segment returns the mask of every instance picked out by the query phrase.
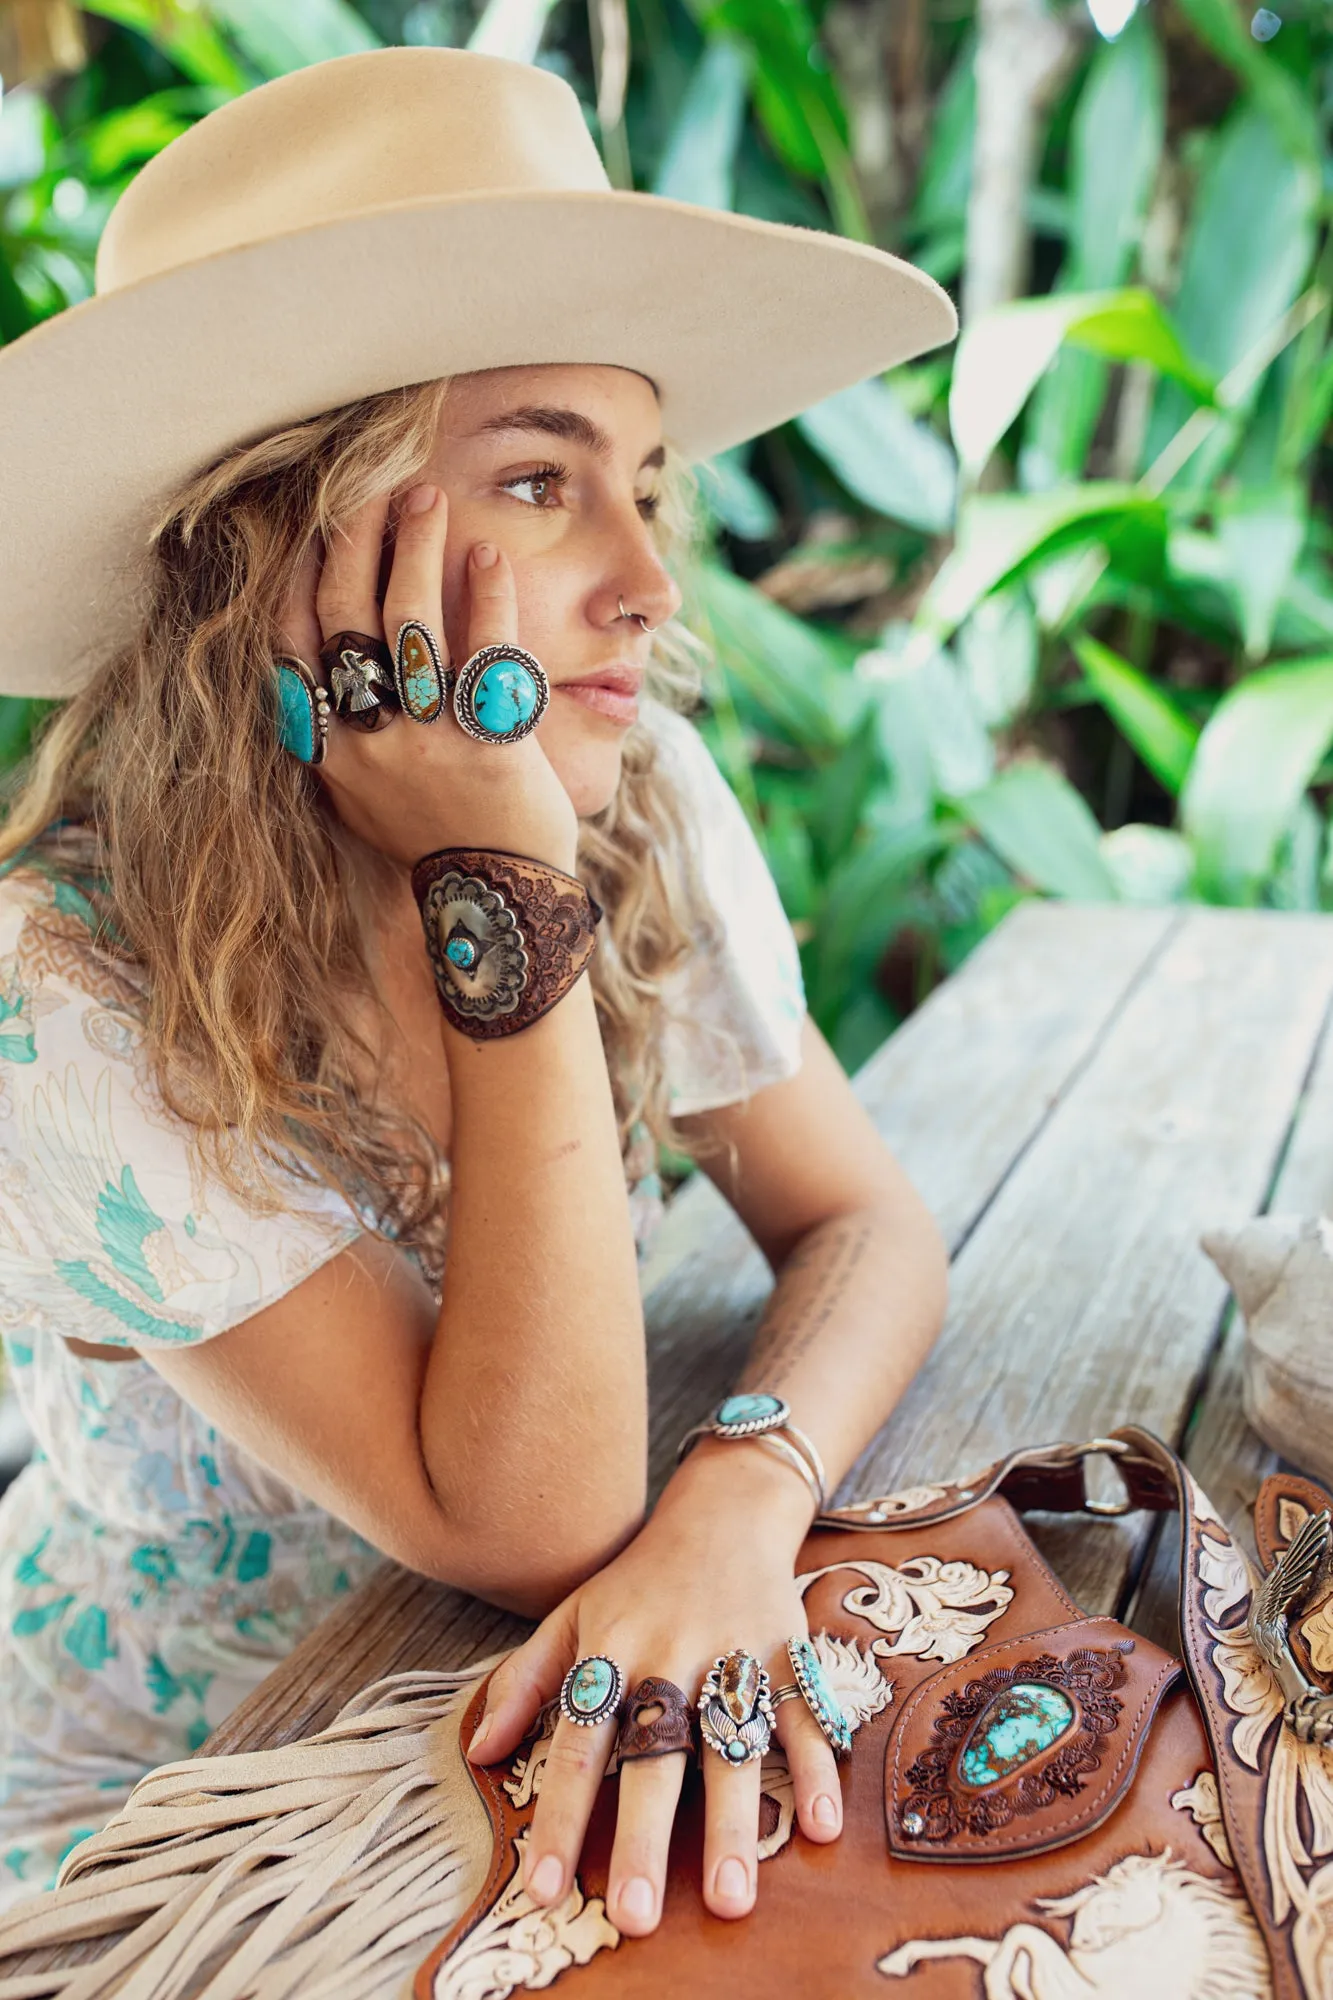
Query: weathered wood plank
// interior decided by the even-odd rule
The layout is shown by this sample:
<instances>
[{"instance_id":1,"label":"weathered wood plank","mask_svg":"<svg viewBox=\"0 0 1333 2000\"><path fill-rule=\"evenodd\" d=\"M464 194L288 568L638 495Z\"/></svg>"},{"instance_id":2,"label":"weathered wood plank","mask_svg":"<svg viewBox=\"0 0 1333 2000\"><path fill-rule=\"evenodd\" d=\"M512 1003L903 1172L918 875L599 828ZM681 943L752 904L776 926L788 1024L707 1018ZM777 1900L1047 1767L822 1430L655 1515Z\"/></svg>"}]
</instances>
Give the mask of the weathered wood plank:
<instances>
[{"instance_id":1,"label":"weathered wood plank","mask_svg":"<svg viewBox=\"0 0 1333 2000\"><path fill-rule=\"evenodd\" d=\"M1248 1554L1254 1555L1251 1509L1263 1478L1283 1462L1245 1422L1241 1391L1242 1320L1229 1299L1224 1299L1221 1334L1185 1439L1184 1454L1194 1474ZM1274 1185L1251 1209L1242 1205L1224 1208L1204 1218L1203 1228L1237 1226L1255 1212L1333 1214L1333 1033L1326 1013L1305 1087L1296 1105ZM1136 1626L1166 1645L1174 1643L1177 1594L1178 1537L1172 1524L1164 1524L1130 1614Z\"/></svg>"},{"instance_id":2,"label":"weathered wood plank","mask_svg":"<svg viewBox=\"0 0 1333 2000\"><path fill-rule=\"evenodd\" d=\"M855 1085L878 1127L933 1211L953 1252L963 1241L1094 1055L1111 1024L1182 922L1178 912L1031 903L1016 910L860 1071ZM707 1184L685 1190L674 1235L663 1251L664 1274L648 1294L654 1486L667 1477L676 1441L735 1381L772 1284L768 1268L747 1233L719 1195ZM845 1483L843 1499L869 1489Z\"/></svg>"},{"instance_id":3,"label":"weathered wood plank","mask_svg":"<svg viewBox=\"0 0 1333 2000\"><path fill-rule=\"evenodd\" d=\"M955 1262L951 1318L936 1352L869 1453L872 1486L955 1472L1039 1437L1091 1435L1132 1417L1173 1440L1181 1436L1227 1288L1196 1242L1200 1229L1220 1215L1253 1212L1269 1187L1333 989L1333 921L1266 913L1194 909L1172 937L986 1212ZM1085 1525L1057 1532L1066 1582L1090 1609L1113 1608L1146 1532L1142 1519L1089 1532Z\"/></svg>"}]
</instances>

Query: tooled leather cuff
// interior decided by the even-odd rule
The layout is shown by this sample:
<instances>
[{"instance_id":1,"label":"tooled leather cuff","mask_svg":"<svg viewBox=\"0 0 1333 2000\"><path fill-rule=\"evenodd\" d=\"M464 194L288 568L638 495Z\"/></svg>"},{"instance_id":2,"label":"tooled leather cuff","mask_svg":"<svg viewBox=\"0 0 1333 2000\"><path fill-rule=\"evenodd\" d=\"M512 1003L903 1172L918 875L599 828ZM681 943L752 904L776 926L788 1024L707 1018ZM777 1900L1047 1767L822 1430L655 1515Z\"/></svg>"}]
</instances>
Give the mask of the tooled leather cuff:
<instances>
[{"instance_id":1,"label":"tooled leather cuff","mask_svg":"<svg viewBox=\"0 0 1333 2000\"><path fill-rule=\"evenodd\" d=\"M450 1020L473 1039L491 1039L520 1032L550 1011L579 978L593 954L602 908L573 876L540 861L503 851L454 848L425 855L412 867L412 887L422 914L427 947L441 1004Z\"/></svg>"}]
</instances>

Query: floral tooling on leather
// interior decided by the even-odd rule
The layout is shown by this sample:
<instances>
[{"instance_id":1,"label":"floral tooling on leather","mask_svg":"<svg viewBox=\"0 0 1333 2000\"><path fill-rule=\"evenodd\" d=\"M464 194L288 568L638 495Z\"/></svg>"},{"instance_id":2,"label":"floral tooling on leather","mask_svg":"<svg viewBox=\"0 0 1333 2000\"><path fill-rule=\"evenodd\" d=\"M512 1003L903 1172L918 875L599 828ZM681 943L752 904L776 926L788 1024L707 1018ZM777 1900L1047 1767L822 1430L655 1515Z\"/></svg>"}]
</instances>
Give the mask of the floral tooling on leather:
<instances>
[{"instance_id":1,"label":"floral tooling on leather","mask_svg":"<svg viewBox=\"0 0 1333 2000\"><path fill-rule=\"evenodd\" d=\"M554 1908L536 1904L522 1887L522 1857L527 1838L526 1831L515 1839L516 1870L497 1902L438 1968L433 1985L434 2000L503 2000L516 1990L544 1990L573 1965L586 1965L599 1951L619 1944L620 1934L607 1918L602 1898L586 1898L576 1880L564 1900Z\"/></svg>"},{"instance_id":2,"label":"floral tooling on leather","mask_svg":"<svg viewBox=\"0 0 1333 2000\"><path fill-rule=\"evenodd\" d=\"M912 1941L878 1959L876 1968L887 1977L905 1977L927 1962L955 1958L970 1959L985 1970L979 1988L991 2000L1125 2000L1134 1994L1148 2000L1266 2000L1271 1991L1265 1948L1247 1903L1234 1891L1193 1871L1167 1851L1161 1854L1130 1854L1063 1898L1038 1899L1034 1907L1049 1917L1073 1919L1065 1944L1038 1923L1016 1923L995 1940L970 1936Z\"/></svg>"},{"instance_id":3,"label":"floral tooling on leather","mask_svg":"<svg viewBox=\"0 0 1333 2000\"><path fill-rule=\"evenodd\" d=\"M1114 1691L1127 1677L1120 1650L1080 1648L1061 1660L1051 1653L1001 1666L943 1697L934 1723L932 1745L918 1756L905 1774L911 1791L902 1803L900 1821L922 1840L948 1840L963 1832L980 1837L1082 1790L1088 1777L1099 1769L1109 1738L1119 1726L1124 1704ZM1045 1694L1054 1708L1051 1720L1037 1712L1035 1696ZM998 1748L1005 1730L1016 1747L1008 1760Z\"/></svg>"},{"instance_id":4,"label":"floral tooling on leather","mask_svg":"<svg viewBox=\"0 0 1333 2000\"><path fill-rule=\"evenodd\" d=\"M1276 1726L1264 1796L1262 1838L1275 1922L1281 1926L1292 1920L1291 1945L1302 1980L1310 1994L1327 1992L1330 1940L1333 1935L1333 1861L1323 1859L1333 1853L1333 1747L1301 1742L1282 1722L1283 1695L1248 1632L1246 1618L1254 1580L1248 1562L1219 1522L1216 1535L1201 1524L1219 1517L1196 1484L1192 1490L1200 1523L1198 1566L1213 1660L1222 1677L1224 1701L1238 1719L1231 1732L1231 1749L1252 1771L1261 1771L1260 1750L1269 1732ZM1283 1509L1282 1528L1294 1535L1306 1510L1291 1506Z\"/></svg>"}]
</instances>

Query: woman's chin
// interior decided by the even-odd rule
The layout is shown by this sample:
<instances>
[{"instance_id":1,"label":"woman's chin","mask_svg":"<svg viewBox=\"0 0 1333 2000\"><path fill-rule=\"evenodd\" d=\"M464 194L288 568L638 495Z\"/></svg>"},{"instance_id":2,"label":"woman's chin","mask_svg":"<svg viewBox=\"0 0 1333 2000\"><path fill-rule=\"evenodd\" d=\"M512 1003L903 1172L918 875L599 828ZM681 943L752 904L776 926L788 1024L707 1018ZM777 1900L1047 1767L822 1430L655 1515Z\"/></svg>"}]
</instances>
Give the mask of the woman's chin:
<instances>
[{"instance_id":1,"label":"woman's chin","mask_svg":"<svg viewBox=\"0 0 1333 2000\"><path fill-rule=\"evenodd\" d=\"M580 819L591 818L605 809L614 799L620 783L623 732L617 732L617 739L611 744L551 744L543 739L543 746Z\"/></svg>"}]
</instances>

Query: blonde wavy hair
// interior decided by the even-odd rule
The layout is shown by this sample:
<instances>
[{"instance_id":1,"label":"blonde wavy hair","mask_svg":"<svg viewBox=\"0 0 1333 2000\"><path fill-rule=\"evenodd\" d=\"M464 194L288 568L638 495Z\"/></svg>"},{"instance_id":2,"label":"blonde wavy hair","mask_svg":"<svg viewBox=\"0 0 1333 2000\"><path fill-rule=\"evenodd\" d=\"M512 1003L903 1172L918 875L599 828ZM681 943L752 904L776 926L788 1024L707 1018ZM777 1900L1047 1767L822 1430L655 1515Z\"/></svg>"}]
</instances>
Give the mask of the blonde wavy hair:
<instances>
[{"instance_id":1,"label":"blonde wavy hair","mask_svg":"<svg viewBox=\"0 0 1333 2000\"><path fill-rule=\"evenodd\" d=\"M17 780L0 838L0 864L31 859L53 873L68 865L70 823L86 845L98 924L94 946L139 969L146 1057L165 1106L188 1124L209 1168L259 1212L281 1210L286 1175L334 1185L439 1269L444 1237L448 1166L412 1107L369 1100L354 1084L357 1057L374 1059L365 1004L383 1026L387 1010L375 984L353 848L317 778L278 744L272 656L282 650L281 613L313 535L329 538L373 493L406 487L429 461L450 377L366 397L232 451L174 494L151 529L145 609L136 637L50 717ZM591 972L628 1172L650 1169L658 1140L690 1150L670 1119L659 986L711 924L670 785L657 765L651 737L640 724L626 733L621 783L611 804L580 827L579 872L606 912ZM653 533L663 560L677 570L693 556L699 529L696 481L684 459L669 449ZM679 711L697 700L704 645L675 619L655 632L646 690Z\"/></svg>"}]
</instances>

